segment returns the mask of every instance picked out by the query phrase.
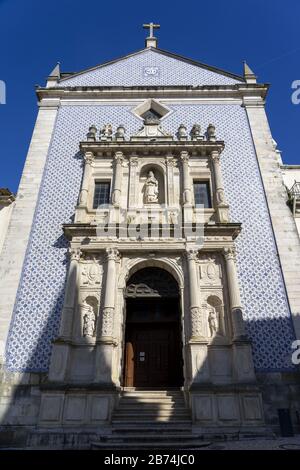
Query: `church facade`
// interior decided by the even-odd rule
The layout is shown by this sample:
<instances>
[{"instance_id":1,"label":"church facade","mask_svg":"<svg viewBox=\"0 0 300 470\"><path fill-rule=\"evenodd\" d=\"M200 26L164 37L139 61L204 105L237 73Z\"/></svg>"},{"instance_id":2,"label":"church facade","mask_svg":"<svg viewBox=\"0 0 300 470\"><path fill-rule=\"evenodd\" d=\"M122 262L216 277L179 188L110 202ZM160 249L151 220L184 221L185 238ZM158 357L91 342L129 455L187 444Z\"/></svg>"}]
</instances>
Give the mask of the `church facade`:
<instances>
[{"instance_id":1,"label":"church facade","mask_svg":"<svg viewBox=\"0 0 300 470\"><path fill-rule=\"evenodd\" d=\"M277 150L268 125L264 107L268 86L257 83L255 75L245 63L243 77L157 49L157 40L150 33L144 49L120 59L77 73L62 73L58 65L48 78L46 87L37 87L39 111L21 182L1 255L1 392L2 434L23 445L41 445L46 435L49 446L59 446L70 437L70 445L86 446L94 436L110 435L116 426L137 423L136 409L146 425L184 423L196 435L265 435L272 431L278 432L280 414L284 409L296 430L299 425L299 372L292 360L292 344L300 335L300 299L298 290L300 243L293 215L287 204ZM183 403L182 410L174 414L158 398L168 394ZM140 402L148 403L152 419L144 408L134 408ZM133 417L121 403L131 403Z\"/></svg>"}]
</instances>

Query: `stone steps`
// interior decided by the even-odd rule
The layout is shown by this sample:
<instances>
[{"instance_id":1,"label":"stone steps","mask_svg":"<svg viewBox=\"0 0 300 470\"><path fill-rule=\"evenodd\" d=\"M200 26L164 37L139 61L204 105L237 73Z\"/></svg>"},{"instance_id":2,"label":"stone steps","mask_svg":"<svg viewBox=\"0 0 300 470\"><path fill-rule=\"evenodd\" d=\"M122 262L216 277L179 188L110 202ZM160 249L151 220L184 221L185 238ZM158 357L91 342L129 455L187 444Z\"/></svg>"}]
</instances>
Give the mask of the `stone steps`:
<instances>
[{"instance_id":1,"label":"stone steps","mask_svg":"<svg viewBox=\"0 0 300 470\"><path fill-rule=\"evenodd\" d=\"M211 443L207 441L203 441L193 438L195 439L175 440L170 440L164 443L159 440L154 441L150 442L112 442L91 442L91 449L126 449L130 450L139 449L152 449L150 450L159 449L198 449L202 447L208 447Z\"/></svg>"},{"instance_id":2,"label":"stone steps","mask_svg":"<svg viewBox=\"0 0 300 470\"><path fill-rule=\"evenodd\" d=\"M92 443L92 448L121 449L141 449L170 448L174 449L185 448L196 448L209 444L202 441L201 437L192 433L192 426L190 412L185 403L183 394L179 389L157 390L149 390L123 389L117 408L114 410L112 418L112 433L109 435L101 436L98 441Z\"/></svg>"}]
</instances>

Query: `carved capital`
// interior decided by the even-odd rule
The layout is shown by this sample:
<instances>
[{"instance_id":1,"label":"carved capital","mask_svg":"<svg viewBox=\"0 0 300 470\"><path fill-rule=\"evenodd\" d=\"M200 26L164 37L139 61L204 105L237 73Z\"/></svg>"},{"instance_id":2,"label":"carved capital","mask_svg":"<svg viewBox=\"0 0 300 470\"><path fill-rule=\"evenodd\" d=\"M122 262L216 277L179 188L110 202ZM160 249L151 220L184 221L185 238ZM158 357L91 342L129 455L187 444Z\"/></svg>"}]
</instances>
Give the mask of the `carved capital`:
<instances>
[{"instance_id":1,"label":"carved capital","mask_svg":"<svg viewBox=\"0 0 300 470\"><path fill-rule=\"evenodd\" d=\"M217 151L213 151L211 154L211 158L212 160L215 164L219 164L220 162L220 153Z\"/></svg>"},{"instance_id":2,"label":"carved capital","mask_svg":"<svg viewBox=\"0 0 300 470\"><path fill-rule=\"evenodd\" d=\"M122 164L124 160L124 156L122 152L121 151L117 151L119 152L116 152L114 156L115 162L117 164L122 165Z\"/></svg>"},{"instance_id":3,"label":"carved capital","mask_svg":"<svg viewBox=\"0 0 300 470\"><path fill-rule=\"evenodd\" d=\"M226 260L227 261L233 260L234 262L236 259L236 252L234 247L229 247L231 248L224 248L223 252Z\"/></svg>"},{"instance_id":4,"label":"carved capital","mask_svg":"<svg viewBox=\"0 0 300 470\"><path fill-rule=\"evenodd\" d=\"M94 161L94 154L91 152L86 152L84 156L85 164L91 165Z\"/></svg>"},{"instance_id":5,"label":"carved capital","mask_svg":"<svg viewBox=\"0 0 300 470\"><path fill-rule=\"evenodd\" d=\"M167 167L175 167L177 163L176 158L175 160L172 154L169 154L165 159L165 163Z\"/></svg>"},{"instance_id":6,"label":"carved capital","mask_svg":"<svg viewBox=\"0 0 300 470\"><path fill-rule=\"evenodd\" d=\"M139 163L138 157L136 156L132 157L130 159L130 167L137 167Z\"/></svg>"},{"instance_id":7,"label":"carved capital","mask_svg":"<svg viewBox=\"0 0 300 470\"><path fill-rule=\"evenodd\" d=\"M183 151L180 153L180 157L183 163L184 164L188 164L189 160L189 153L187 151Z\"/></svg>"},{"instance_id":8,"label":"carved capital","mask_svg":"<svg viewBox=\"0 0 300 470\"><path fill-rule=\"evenodd\" d=\"M116 262L120 260L120 255L119 251L115 248L114 248L111 247L106 249L107 257L107 261L112 260Z\"/></svg>"},{"instance_id":9,"label":"carved capital","mask_svg":"<svg viewBox=\"0 0 300 470\"><path fill-rule=\"evenodd\" d=\"M82 250L81 252L80 248L69 248L68 253L71 261L79 261L82 255Z\"/></svg>"},{"instance_id":10,"label":"carved capital","mask_svg":"<svg viewBox=\"0 0 300 470\"><path fill-rule=\"evenodd\" d=\"M196 249L191 249L186 251L187 258L189 261L192 260L197 261L198 259L198 250Z\"/></svg>"}]
</instances>

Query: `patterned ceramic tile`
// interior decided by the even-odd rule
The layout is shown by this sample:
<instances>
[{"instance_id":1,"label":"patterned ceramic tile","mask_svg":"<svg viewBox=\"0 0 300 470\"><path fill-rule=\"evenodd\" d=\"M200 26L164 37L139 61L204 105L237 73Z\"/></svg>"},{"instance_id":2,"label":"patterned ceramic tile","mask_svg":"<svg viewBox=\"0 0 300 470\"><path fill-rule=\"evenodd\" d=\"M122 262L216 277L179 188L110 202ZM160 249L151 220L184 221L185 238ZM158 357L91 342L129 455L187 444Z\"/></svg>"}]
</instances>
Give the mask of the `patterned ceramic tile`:
<instances>
[{"instance_id":1,"label":"patterned ceramic tile","mask_svg":"<svg viewBox=\"0 0 300 470\"><path fill-rule=\"evenodd\" d=\"M62 306L66 269L65 256L67 244L63 237L61 225L71 220L77 200L82 176L82 162L78 149L78 142L84 139L88 126L94 122L98 128L108 122L114 123L114 130L120 122L125 124L128 135L136 133L140 126L140 121L132 114L129 106L72 106L60 108L53 141L49 152L33 228L22 275L7 347L7 366L13 370L47 371L51 352L51 342L57 333ZM247 329L252 340L255 365L258 370L277 370L290 368L290 345L294 335L282 277L258 166L244 109L237 105L172 105L173 112L164 120L163 125L166 130L174 134L182 121L190 128L195 122L200 123L204 130L210 122L215 123L218 137L226 142L226 148L222 156L222 168L224 176L226 195L231 207L231 220L243 222L243 230L237 241L239 274Z\"/></svg>"},{"instance_id":2,"label":"patterned ceramic tile","mask_svg":"<svg viewBox=\"0 0 300 470\"><path fill-rule=\"evenodd\" d=\"M100 66L90 71L82 73L72 78L66 78L59 83L59 86L147 86L155 85L157 86L178 85L229 85L239 83L239 81L230 77L215 72L165 55L156 51L146 49L136 55L126 58L107 66Z\"/></svg>"}]
</instances>

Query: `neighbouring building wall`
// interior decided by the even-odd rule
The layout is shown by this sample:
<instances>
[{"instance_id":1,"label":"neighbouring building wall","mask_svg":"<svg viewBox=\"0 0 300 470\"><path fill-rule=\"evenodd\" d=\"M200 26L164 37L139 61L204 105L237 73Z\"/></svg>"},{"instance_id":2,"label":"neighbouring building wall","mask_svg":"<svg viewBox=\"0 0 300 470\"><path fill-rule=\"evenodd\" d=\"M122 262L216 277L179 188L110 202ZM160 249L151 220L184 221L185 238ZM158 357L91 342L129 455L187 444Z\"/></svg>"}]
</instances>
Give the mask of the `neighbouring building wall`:
<instances>
[{"instance_id":1,"label":"neighbouring building wall","mask_svg":"<svg viewBox=\"0 0 300 470\"><path fill-rule=\"evenodd\" d=\"M0 188L0 253L1 253L4 242L8 227L15 199L14 195L9 190L4 188Z\"/></svg>"},{"instance_id":2,"label":"neighbouring building wall","mask_svg":"<svg viewBox=\"0 0 300 470\"><path fill-rule=\"evenodd\" d=\"M282 165L281 168L282 175L284 183L289 193L295 183L298 183L300 186L300 165ZM296 203L294 217L294 218L298 231L300 237L300 193L295 202ZM290 206L292 212L293 210L293 200L295 196L291 195Z\"/></svg>"}]
</instances>

